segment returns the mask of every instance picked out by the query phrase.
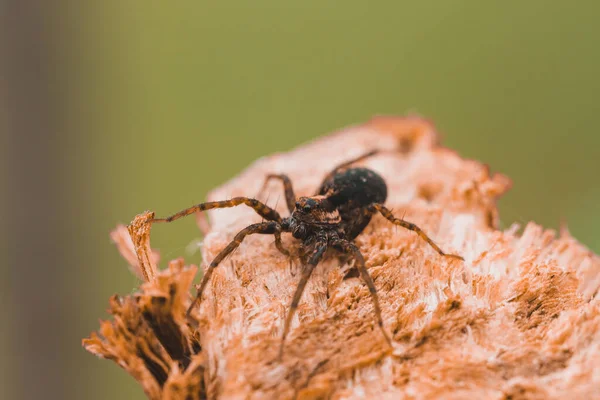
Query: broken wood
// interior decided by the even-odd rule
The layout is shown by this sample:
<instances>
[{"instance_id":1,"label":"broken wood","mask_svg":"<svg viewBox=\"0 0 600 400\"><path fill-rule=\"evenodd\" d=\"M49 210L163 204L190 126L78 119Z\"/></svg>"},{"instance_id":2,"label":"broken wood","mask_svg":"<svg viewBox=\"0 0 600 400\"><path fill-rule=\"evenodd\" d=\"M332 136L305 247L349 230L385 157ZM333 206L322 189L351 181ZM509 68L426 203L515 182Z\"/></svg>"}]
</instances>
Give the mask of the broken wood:
<instances>
[{"instance_id":1,"label":"broken wood","mask_svg":"<svg viewBox=\"0 0 600 400\"><path fill-rule=\"evenodd\" d=\"M520 234L518 225L499 231L496 199L510 187L510 179L498 174L491 175L487 167L440 146L432 124L418 118L377 117L365 124L342 130L289 152L260 159L234 179L209 194L209 201L258 194L268 173L286 173L292 178L297 195L312 195L325 174L337 164L376 148L387 151L361 163L382 175L388 184L387 206L396 214L418 225L444 249L464 256L464 262L442 258L414 233L394 227L378 215L356 241L364 255L379 294L385 326L394 339L394 349L389 348L374 321L368 289L359 278L343 279L348 267L332 256L318 266L307 286L287 340L282 360L278 358L281 329L302 266L292 264L276 250L272 236L249 236L236 252L216 269L199 309L193 310L194 323L189 325L184 314L193 297L189 291L196 267L184 267L182 259L172 262L167 270L155 272L158 255L149 248L149 230L137 225L131 242L122 228L112 236L134 270L147 281L136 295L111 299L112 321L103 322L101 331L83 342L88 351L116 362L140 382L149 398L240 398L263 399L366 398L488 398L499 399L592 398L600 396L600 259L564 231L560 235L529 222ZM212 260L240 229L261 219L250 209L242 207L209 211L211 223L203 244L203 260ZM272 181L258 197L287 216L281 186ZM292 237L284 237L284 246L293 249L298 244ZM137 218L138 223L152 217L146 214Z\"/></svg>"}]
</instances>

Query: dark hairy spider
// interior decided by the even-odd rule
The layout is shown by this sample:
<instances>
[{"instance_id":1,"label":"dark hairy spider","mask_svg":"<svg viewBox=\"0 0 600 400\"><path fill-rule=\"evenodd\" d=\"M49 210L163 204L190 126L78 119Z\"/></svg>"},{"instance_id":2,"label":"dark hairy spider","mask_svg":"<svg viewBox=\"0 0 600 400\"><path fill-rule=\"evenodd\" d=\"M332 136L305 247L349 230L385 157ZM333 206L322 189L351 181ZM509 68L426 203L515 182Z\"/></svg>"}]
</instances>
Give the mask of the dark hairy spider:
<instances>
[{"instance_id":1,"label":"dark hairy spider","mask_svg":"<svg viewBox=\"0 0 600 400\"><path fill-rule=\"evenodd\" d=\"M376 287L365 265L365 260L359 249L353 241L366 227L374 214L379 213L392 223L415 232L442 256L463 260L461 256L444 253L417 225L396 217L383 205L387 196L387 187L383 178L373 171L365 168L350 167L355 163L378 153L378 151L373 151L346 162L333 169L325 178L314 196L296 198L291 181L286 174L271 174L266 177L265 185L271 180L280 180L283 185L287 207L290 213L289 217L282 218L278 212L256 199L245 197L236 197L229 200L202 203L183 210L167 218L155 218L151 222L170 222L199 211L231 207L244 204L252 208L267 221L250 225L236 234L234 238L211 262L203 277L196 296L187 313L199 305L204 290L218 264L239 246L248 234L274 234L276 248L286 256L291 257L290 252L282 246L281 237L282 232L290 232L293 237L301 241L299 256L303 266L300 279L292 300L283 328L280 351L280 356L293 318L306 285L313 271L324 255L327 249L331 248L354 260L354 265L369 289L377 322L387 342L391 346L391 340L383 325Z\"/></svg>"}]
</instances>

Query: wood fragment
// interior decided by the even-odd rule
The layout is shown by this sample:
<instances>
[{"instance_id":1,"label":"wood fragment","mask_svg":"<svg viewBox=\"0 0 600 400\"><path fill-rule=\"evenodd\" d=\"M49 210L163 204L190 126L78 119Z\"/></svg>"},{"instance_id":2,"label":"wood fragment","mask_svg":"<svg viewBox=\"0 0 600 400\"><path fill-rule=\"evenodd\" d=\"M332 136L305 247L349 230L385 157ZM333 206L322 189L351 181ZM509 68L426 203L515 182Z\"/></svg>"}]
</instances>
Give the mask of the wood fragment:
<instances>
[{"instance_id":1,"label":"wood fragment","mask_svg":"<svg viewBox=\"0 0 600 400\"><path fill-rule=\"evenodd\" d=\"M150 237L151 221L154 216L153 212L146 211L144 213L137 215L127 228L132 241L137 259L136 268L135 270L140 271L143 277L146 282L154 281L157 273L157 266L153 256L151 258L152 251L150 247Z\"/></svg>"},{"instance_id":2,"label":"wood fragment","mask_svg":"<svg viewBox=\"0 0 600 400\"><path fill-rule=\"evenodd\" d=\"M156 275L156 267L160 259L160 255L157 250L149 249L147 250L150 255L150 267L144 267L141 263L130 233L127 226L120 224L114 230L110 232L110 238L115 244L121 255L128 263L132 272L141 280L148 281L145 276L151 274ZM149 273L144 271L148 269L152 271ZM147 242L147 246L149 247L149 242ZM144 256L140 259L144 260Z\"/></svg>"}]
</instances>

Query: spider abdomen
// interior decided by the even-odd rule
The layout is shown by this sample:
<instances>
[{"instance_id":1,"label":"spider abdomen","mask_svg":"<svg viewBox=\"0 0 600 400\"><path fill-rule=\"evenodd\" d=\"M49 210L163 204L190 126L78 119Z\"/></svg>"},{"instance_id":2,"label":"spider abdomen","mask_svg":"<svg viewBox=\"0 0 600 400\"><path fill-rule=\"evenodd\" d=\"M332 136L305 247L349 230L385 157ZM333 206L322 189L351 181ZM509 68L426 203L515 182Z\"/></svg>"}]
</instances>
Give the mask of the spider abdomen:
<instances>
[{"instance_id":1,"label":"spider abdomen","mask_svg":"<svg viewBox=\"0 0 600 400\"><path fill-rule=\"evenodd\" d=\"M384 203L387 197L387 187L382 177L372 170L364 168L350 168L339 172L323 182L318 192L319 195L325 195L334 207L338 207L346 203L350 202L354 203L356 207L365 207L373 203Z\"/></svg>"},{"instance_id":2,"label":"spider abdomen","mask_svg":"<svg viewBox=\"0 0 600 400\"><path fill-rule=\"evenodd\" d=\"M348 238L352 239L359 235L369 223L373 213L369 206L375 203L384 203L387 197L387 187L382 177L370 169L362 168L349 168L336 173L324 181L319 189L318 194L326 197L330 205L338 210L342 220L342 224Z\"/></svg>"}]
</instances>

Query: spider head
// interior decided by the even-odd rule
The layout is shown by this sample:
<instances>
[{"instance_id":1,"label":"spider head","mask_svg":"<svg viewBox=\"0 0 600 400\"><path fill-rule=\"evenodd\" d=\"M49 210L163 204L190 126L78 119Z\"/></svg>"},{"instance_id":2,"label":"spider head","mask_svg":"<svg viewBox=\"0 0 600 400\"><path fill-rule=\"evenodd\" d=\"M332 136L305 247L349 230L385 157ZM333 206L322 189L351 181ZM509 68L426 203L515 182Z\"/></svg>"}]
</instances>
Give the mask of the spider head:
<instances>
[{"instance_id":1,"label":"spider head","mask_svg":"<svg viewBox=\"0 0 600 400\"><path fill-rule=\"evenodd\" d=\"M294 213L298 216L303 216L310 215L318 211L321 207L321 203L322 201L321 196L317 196L313 197L302 197L298 198L295 204L295 208Z\"/></svg>"},{"instance_id":2,"label":"spider head","mask_svg":"<svg viewBox=\"0 0 600 400\"><path fill-rule=\"evenodd\" d=\"M328 200L323 196L314 196L312 197L302 197L298 198L295 205L295 209L292 214L292 217L295 221L299 229L303 231L311 231L311 226L323 228L325 226L337 225L341 220L339 212L331 207Z\"/></svg>"}]
</instances>

